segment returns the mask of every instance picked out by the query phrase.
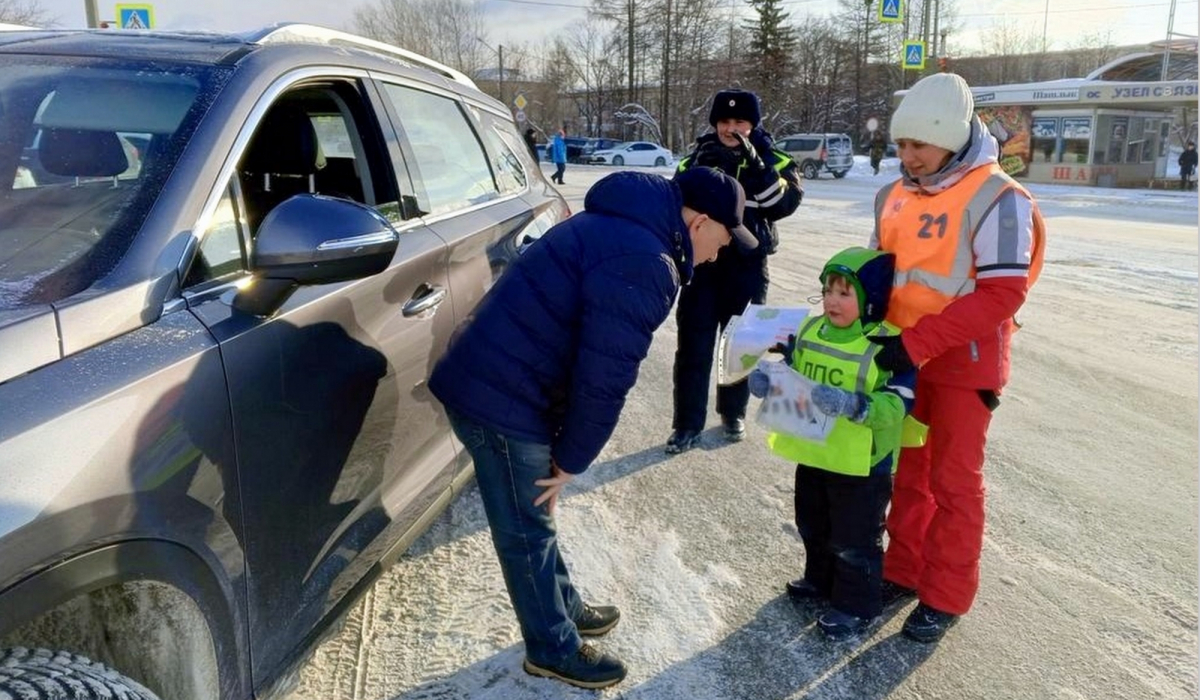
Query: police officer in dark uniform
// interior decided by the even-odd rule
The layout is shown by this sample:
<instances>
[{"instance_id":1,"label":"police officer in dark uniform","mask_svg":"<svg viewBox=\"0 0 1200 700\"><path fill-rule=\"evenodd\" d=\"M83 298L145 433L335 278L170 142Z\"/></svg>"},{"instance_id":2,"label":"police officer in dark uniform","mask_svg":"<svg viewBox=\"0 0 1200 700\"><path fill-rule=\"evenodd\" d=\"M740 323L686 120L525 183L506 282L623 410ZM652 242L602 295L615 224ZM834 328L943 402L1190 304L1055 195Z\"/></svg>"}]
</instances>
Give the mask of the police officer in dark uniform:
<instances>
[{"instance_id":1,"label":"police officer in dark uniform","mask_svg":"<svg viewBox=\"0 0 1200 700\"><path fill-rule=\"evenodd\" d=\"M792 214L800 204L803 194L795 161L784 152L774 149L771 135L760 127L761 111L758 97L750 91L731 89L716 93L708 119L715 131L698 138L695 150L679 162L678 171L704 166L717 168L738 179L746 193L744 223L760 242L755 250L746 250L735 245L722 249L715 263L698 267L691 283L682 289L676 312L678 335L674 369L674 398L673 431L667 442L666 451L675 455L696 446L706 421L708 391L717 336L733 316L741 314L749 302L765 303L768 284L767 256L777 250L778 238L774 222ZM744 419L750 391L745 380L717 388L717 411L721 415L725 439L734 443L745 437Z\"/></svg>"}]
</instances>

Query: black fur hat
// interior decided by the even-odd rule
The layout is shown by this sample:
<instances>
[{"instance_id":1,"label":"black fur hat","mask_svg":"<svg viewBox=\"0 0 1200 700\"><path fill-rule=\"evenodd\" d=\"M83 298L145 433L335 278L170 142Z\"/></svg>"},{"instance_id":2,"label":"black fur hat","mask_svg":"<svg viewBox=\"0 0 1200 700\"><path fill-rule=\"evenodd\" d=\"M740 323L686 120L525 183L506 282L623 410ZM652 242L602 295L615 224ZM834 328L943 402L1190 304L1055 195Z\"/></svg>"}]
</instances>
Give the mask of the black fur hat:
<instances>
[{"instance_id":1,"label":"black fur hat","mask_svg":"<svg viewBox=\"0 0 1200 700\"><path fill-rule=\"evenodd\" d=\"M757 128L761 122L761 113L759 99L753 92L736 89L719 91L714 97L709 117L710 125L715 126L719 120L732 118L745 120Z\"/></svg>"}]
</instances>

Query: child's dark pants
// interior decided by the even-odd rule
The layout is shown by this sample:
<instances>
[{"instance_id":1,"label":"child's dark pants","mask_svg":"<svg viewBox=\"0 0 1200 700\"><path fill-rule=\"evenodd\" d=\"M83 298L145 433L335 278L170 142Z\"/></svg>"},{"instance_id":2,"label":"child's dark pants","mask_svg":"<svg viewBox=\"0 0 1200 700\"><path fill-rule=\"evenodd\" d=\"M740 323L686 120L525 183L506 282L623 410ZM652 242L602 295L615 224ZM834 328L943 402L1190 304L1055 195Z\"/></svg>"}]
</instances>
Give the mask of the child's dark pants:
<instances>
[{"instance_id":1,"label":"child's dark pants","mask_svg":"<svg viewBox=\"0 0 1200 700\"><path fill-rule=\"evenodd\" d=\"M832 607L858 617L871 618L881 614L880 588L882 581L882 534L884 530L885 510L891 494L892 480L889 463L869 476L850 476L797 464L795 476L795 518L806 552L805 578L829 597Z\"/></svg>"}]
</instances>

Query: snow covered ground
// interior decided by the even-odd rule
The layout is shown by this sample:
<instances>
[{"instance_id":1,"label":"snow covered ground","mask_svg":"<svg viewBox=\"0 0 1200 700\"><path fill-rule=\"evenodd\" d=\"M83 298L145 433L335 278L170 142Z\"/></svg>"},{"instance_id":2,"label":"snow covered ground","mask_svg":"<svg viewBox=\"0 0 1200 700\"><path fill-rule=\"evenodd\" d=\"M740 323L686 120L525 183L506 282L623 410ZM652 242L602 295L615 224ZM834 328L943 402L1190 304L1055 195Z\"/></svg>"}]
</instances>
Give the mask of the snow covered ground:
<instances>
[{"instance_id":1,"label":"snow covered ground","mask_svg":"<svg viewBox=\"0 0 1200 700\"><path fill-rule=\"evenodd\" d=\"M621 605L623 622L599 644L627 661L631 677L604 692L578 690L521 672L522 647L475 489L469 489L374 587L304 669L292 697L305 700L620 698L644 700L709 699L1024 699L1197 698L1197 570L1198 562L1197 194L1033 185L1049 226L1047 265L1022 314L1014 351L1013 378L993 423L987 463L988 511L981 589L974 609L935 647L914 644L898 633L908 606L894 613L861 639L832 645L813 627L819 609L794 605L783 594L783 582L800 574L803 558L792 520L792 465L768 454L762 429L751 424L747 441L728 446L711 427L702 448L670 459L661 449L670 427L674 319L661 327L613 438L593 468L575 480L559 507L560 536L577 584L589 601ZM897 161L889 159L878 177L861 157L847 179L805 181L805 203L781 226L782 248L771 260L771 303L802 305L818 291L818 267L833 251L868 240L874 190L896 176ZM569 165L562 190L576 212L589 185L613 169Z\"/></svg>"}]
</instances>

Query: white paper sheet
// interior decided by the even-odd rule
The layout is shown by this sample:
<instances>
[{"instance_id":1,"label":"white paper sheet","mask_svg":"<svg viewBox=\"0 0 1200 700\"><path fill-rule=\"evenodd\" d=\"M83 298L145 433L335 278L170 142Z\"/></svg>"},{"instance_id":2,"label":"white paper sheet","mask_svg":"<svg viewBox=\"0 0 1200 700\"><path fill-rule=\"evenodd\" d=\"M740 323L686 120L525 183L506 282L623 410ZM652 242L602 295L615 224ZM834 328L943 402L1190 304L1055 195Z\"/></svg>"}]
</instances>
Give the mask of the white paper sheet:
<instances>
[{"instance_id":1,"label":"white paper sheet","mask_svg":"<svg viewBox=\"0 0 1200 700\"><path fill-rule=\"evenodd\" d=\"M770 377L770 389L767 396L763 399L756 417L756 422L772 431L794 435L823 443L834 426L836 418L822 413L811 401L811 391L816 384L782 362L763 360L756 365Z\"/></svg>"},{"instance_id":2,"label":"white paper sheet","mask_svg":"<svg viewBox=\"0 0 1200 700\"><path fill-rule=\"evenodd\" d=\"M749 304L741 315L733 317L723 332L718 346L717 359L718 384L731 384L747 377L769 348L779 343L786 343L789 334L796 334L801 323L809 313L808 307L783 307Z\"/></svg>"}]
</instances>

